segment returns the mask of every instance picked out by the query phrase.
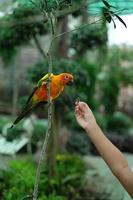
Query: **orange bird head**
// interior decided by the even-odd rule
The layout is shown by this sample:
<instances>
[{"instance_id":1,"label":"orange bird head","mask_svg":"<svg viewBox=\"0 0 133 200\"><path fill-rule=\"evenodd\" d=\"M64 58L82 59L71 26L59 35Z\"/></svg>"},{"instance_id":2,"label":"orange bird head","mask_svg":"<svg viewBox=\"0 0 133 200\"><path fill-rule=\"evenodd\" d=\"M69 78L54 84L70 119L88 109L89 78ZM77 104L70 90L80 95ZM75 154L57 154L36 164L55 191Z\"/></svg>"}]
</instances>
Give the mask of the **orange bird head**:
<instances>
[{"instance_id":1,"label":"orange bird head","mask_svg":"<svg viewBox=\"0 0 133 200\"><path fill-rule=\"evenodd\" d=\"M73 83L74 79L73 75L68 73L62 73L58 76L60 76L60 83L65 86L65 85L69 85L69 84Z\"/></svg>"}]
</instances>

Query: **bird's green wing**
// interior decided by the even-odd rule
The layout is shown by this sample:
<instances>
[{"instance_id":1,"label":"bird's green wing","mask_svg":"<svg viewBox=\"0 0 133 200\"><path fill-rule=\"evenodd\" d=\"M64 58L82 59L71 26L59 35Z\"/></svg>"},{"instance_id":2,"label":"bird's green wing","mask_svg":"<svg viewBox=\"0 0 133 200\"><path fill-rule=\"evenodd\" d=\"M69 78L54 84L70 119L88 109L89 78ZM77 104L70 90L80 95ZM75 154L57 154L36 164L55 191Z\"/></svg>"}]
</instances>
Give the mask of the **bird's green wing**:
<instances>
[{"instance_id":1,"label":"bird's green wing","mask_svg":"<svg viewBox=\"0 0 133 200\"><path fill-rule=\"evenodd\" d=\"M33 90L29 97L28 98L25 104L24 108L30 107L29 106L29 104L33 103L31 101L34 94L38 88L38 86L36 86Z\"/></svg>"},{"instance_id":2,"label":"bird's green wing","mask_svg":"<svg viewBox=\"0 0 133 200\"><path fill-rule=\"evenodd\" d=\"M42 85L42 83L47 82L49 78L49 74L44 75L40 80L39 80L37 85L38 87ZM50 79L53 75L53 74L52 72L50 75Z\"/></svg>"}]
</instances>

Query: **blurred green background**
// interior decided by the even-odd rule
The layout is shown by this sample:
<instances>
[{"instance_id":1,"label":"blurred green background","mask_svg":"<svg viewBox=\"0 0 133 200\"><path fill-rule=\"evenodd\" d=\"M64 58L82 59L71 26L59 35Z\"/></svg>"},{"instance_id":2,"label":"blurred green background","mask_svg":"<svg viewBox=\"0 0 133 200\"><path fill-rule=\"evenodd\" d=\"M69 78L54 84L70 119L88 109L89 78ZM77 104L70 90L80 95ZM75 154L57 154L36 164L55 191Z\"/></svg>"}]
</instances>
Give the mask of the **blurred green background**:
<instances>
[{"instance_id":1,"label":"blurred green background","mask_svg":"<svg viewBox=\"0 0 133 200\"><path fill-rule=\"evenodd\" d=\"M94 114L99 125L107 136L125 155L132 167L133 165L133 73L133 49L132 45L125 44L117 45L109 44L109 37L110 25L104 15L103 11L106 6L102 1L72 0L47 1L48 5L48 11L44 3L40 4L41 0L34 0L35 5L40 5L43 10L52 12L57 15L57 34L69 31L71 33L62 35L56 39L52 49L53 71L56 74L64 72L68 72L73 74L75 78L74 85L66 88L62 95L54 102L54 111L52 127L53 133L50 139L47 155L47 160L41 173L41 178L39 186L38 200L118 200L122 198L124 190L113 176L83 131L76 122L74 114L74 103L78 96L81 100L87 102ZM35 110L13 129L9 129L11 124L24 105L33 88L41 77L48 72L48 63L47 59L42 52L48 50L50 39L50 27L46 19L38 8L28 0L0 0L0 159L0 199L5 200L18 200L22 199L27 195L31 195L33 190L36 169L40 151L45 135L47 128L47 111L48 107L45 105ZM133 2L119 1L107 1L114 6L110 8L113 13L122 17L133 13ZM118 20L116 20L116 29L113 28L115 35ZM121 25L124 31L126 29L121 22ZM76 31L70 31L76 28Z\"/></svg>"}]
</instances>

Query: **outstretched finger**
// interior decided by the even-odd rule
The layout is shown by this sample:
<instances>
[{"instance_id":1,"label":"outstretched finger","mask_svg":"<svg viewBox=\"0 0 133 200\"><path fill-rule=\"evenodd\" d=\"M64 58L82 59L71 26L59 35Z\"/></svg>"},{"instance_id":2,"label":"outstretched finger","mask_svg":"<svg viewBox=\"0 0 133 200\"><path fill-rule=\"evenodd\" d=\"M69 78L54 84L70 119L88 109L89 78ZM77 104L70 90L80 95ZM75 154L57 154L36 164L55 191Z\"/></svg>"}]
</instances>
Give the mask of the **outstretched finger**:
<instances>
[{"instance_id":1,"label":"outstretched finger","mask_svg":"<svg viewBox=\"0 0 133 200\"><path fill-rule=\"evenodd\" d=\"M76 106L75 109L75 113L76 115L80 115L81 116L82 115L82 111L80 110L78 106Z\"/></svg>"},{"instance_id":2,"label":"outstretched finger","mask_svg":"<svg viewBox=\"0 0 133 200\"><path fill-rule=\"evenodd\" d=\"M80 98L78 96L75 102L75 105L78 105L80 101Z\"/></svg>"}]
</instances>

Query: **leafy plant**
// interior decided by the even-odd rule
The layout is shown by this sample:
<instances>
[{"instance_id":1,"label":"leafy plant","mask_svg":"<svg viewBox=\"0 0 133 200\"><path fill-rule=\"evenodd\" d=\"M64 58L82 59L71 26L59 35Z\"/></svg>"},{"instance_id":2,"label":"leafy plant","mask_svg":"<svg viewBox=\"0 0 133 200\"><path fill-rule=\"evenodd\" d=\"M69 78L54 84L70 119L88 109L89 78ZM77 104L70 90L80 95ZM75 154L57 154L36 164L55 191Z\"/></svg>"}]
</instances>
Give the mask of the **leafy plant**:
<instances>
[{"instance_id":1,"label":"leafy plant","mask_svg":"<svg viewBox=\"0 0 133 200\"><path fill-rule=\"evenodd\" d=\"M108 118L108 129L112 131L114 131L121 134L127 134L129 129L130 129L132 125L132 121L130 117L129 118L126 114L116 111L118 112L116 112L111 116Z\"/></svg>"},{"instance_id":2,"label":"leafy plant","mask_svg":"<svg viewBox=\"0 0 133 200\"><path fill-rule=\"evenodd\" d=\"M10 118L5 116L0 116L0 134L2 134L3 128L7 123L10 123Z\"/></svg>"},{"instance_id":3,"label":"leafy plant","mask_svg":"<svg viewBox=\"0 0 133 200\"><path fill-rule=\"evenodd\" d=\"M95 26L90 26L73 33L71 37L71 47L75 49L77 54L83 54L86 50L91 49L95 48L93 47L98 47L103 45L105 43L106 37L104 33L104 30L99 26L93 25Z\"/></svg>"},{"instance_id":4,"label":"leafy plant","mask_svg":"<svg viewBox=\"0 0 133 200\"><path fill-rule=\"evenodd\" d=\"M34 128L31 140L34 145L36 145L38 141L41 141L44 137L45 131L46 133L47 125L47 119L46 121L42 120L44 121L39 120L35 122L34 123Z\"/></svg>"},{"instance_id":5,"label":"leafy plant","mask_svg":"<svg viewBox=\"0 0 133 200\"><path fill-rule=\"evenodd\" d=\"M13 141L15 139L21 138L20 137L24 132L23 128L21 127L15 127L12 129L9 128L7 131L6 136L5 136L7 141Z\"/></svg>"},{"instance_id":6,"label":"leafy plant","mask_svg":"<svg viewBox=\"0 0 133 200\"><path fill-rule=\"evenodd\" d=\"M53 195L46 196L40 197L39 196L38 200L66 200L66 198L64 197L58 196L53 194Z\"/></svg>"},{"instance_id":7,"label":"leafy plant","mask_svg":"<svg viewBox=\"0 0 133 200\"><path fill-rule=\"evenodd\" d=\"M119 94L120 84L119 79L120 81L119 70L119 69L114 66L110 66L110 68L105 71L101 77L102 77L100 81L102 93L102 104L103 104L105 109L105 113L108 115L110 115L114 113L117 107L118 96Z\"/></svg>"},{"instance_id":8,"label":"leafy plant","mask_svg":"<svg viewBox=\"0 0 133 200\"><path fill-rule=\"evenodd\" d=\"M66 147L69 152L73 153L77 153L83 155L87 155L89 153L90 149L90 143L88 138L87 135L86 136L83 132L79 132L79 130L75 131L72 131L71 136L69 139L67 143L67 146Z\"/></svg>"},{"instance_id":9,"label":"leafy plant","mask_svg":"<svg viewBox=\"0 0 133 200\"><path fill-rule=\"evenodd\" d=\"M97 111L95 112L94 113L95 117L97 122L100 126L102 129L103 130L107 130L108 121L106 117L106 116L101 113Z\"/></svg>"},{"instance_id":10,"label":"leafy plant","mask_svg":"<svg viewBox=\"0 0 133 200\"><path fill-rule=\"evenodd\" d=\"M35 171L35 167L32 163L25 161L19 160L21 161L12 161L10 165L10 170L4 173L4 181L8 186L9 187L5 187L3 191L1 191L3 194L3 199L6 200L11 200L15 199L18 200L27 194L31 194L34 182Z\"/></svg>"},{"instance_id":11,"label":"leafy plant","mask_svg":"<svg viewBox=\"0 0 133 200\"><path fill-rule=\"evenodd\" d=\"M133 77L132 79L133 75L133 70L132 65L131 67L123 68L120 70L120 75L121 83L126 86L131 84L132 86L133 84Z\"/></svg>"},{"instance_id":12,"label":"leafy plant","mask_svg":"<svg viewBox=\"0 0 133 200\"><path fill-rule=\"evenodd\" d=\"M47 189L45 190L46 194L52 193L56 194L60 194L60 195L65 197L68 199L76 199L79 195L80 197L80 190L82 186L83 176L85 171L85 167L84 163L80 158L79 156L66 154L58 154L56 157L56 163L55 172L55 176L51 177L51 179L50 180L47 176L46 178L41 180L41 186L44 186L42 187ZM47 171L42 172L47 174Z\"/></svg>"},{"instance_id":13,"label":"leafy plant","mask_svg":"<svg viewBox=\"0 0 133 200\"><path fill-rule=\"evenodd\" d=\"M17 48L22 45L29 44L31 39L34 38L35 35L42 35L45 33L47 33L47 30L43 23L44 22L34 22L34 21L30 23L19 23L25 20L29 17L34 17L39 14L39 11L36 9L34 8L33 10L33 5L29 6L30 7L21 6L19 5L13 9L12 13L3 17L1 20L5 21L5 23L10 23L10 21L14 21L14 23L16 23L12 29L9 25L9 28L8 26L1 29L0 30L0 54L2 58L5 62L7 62L11 61L11 60L17 51L18 50Z\"/></svg>"},{"instance_id":14,"label":"leafy plant","mask_svg":"<svg viewBox=\"0 0 133 200\"><path fill-rule=\"evenodd\" d=\"M36 8L37 6L39 10L39 7L41 11L50 12L52 12L54 10L59 10L57 9L61 10L65 8L66 8L71 5L71 0L47 0L47 2L46 2L42 0L30 0L32 1L28 0L30 1L28 2L30 6L31 4L34 5ZM27 3L27 1L25 0L15 0L18 2L23 5L26 5Z\"/></svg>"},{"instance_id":15,"label":"leafy plant","mask_svg":"<svg viewBox=\"0 0 133 200\"><path fill-rule=\"evenodd\" d=\"M80 192L85 171L85 165L82 159L78 156L66 154L58 154L56 158L55 174L56 175L52 177L48 177L48 169L47 171L48 166L45 166L45 167L41 175L42 177L40 182L39 191L39 200L45 199L52 200L64 200L68 199L71 200L75 200L79 195L80 197ZM19 200L28 194L28 195L32 194L33 187L34 183L35 171L36 171L35 166L32 162L25 160L15 160L17 161L12 161L10 165L10 169L7 171L0 171L0 193L2 197L2 199L7 200L15 200L13 199Z\"/></svg>"}]
</instances>

